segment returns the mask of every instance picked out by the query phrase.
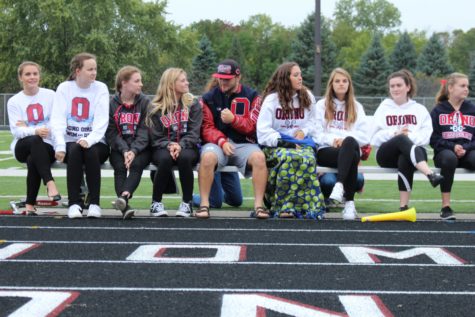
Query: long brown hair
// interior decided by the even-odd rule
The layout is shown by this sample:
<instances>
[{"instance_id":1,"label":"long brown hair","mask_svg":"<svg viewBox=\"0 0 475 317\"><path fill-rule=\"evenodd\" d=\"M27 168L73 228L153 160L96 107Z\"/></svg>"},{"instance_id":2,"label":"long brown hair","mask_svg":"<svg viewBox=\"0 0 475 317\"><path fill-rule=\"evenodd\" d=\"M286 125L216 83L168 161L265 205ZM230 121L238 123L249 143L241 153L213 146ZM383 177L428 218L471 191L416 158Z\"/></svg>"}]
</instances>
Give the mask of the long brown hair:
<instances>
[{"instance_id":1,"label":"long brown hair","mask_svg":"<svg viewBox=\"0 0 475 317\"><path fill-rule=\"evenodd\" d=\"M88 53L84 52L76 55L71 59L70 64L70 74L67 79L68 80L75 80L76 78L76 71L77 69L81 69L84 65L84 61L91 59L96 60L97 60L95 55Z\"/></svg>"},{"instance_id":2,"label":"long brown hair","mask_svg":"<svg viewBox=\"0 0 475 317\"><path fill-rule=\"evenodd\" d=\"M446 79L441 81L441 86L436 96L436 102L437 104L448 100L450 96L449 95L448 87L453 85L460 79L468 79L468 76L462 73L458 73L457 72L450 74Z\"/></svg>"},{"instance_id":3,"label":"long brown hair","mask_svg":"<svg viewBox=\"0 0 475 317\"><path fill-rule=\"evenodd\" d=\"M328 125L334 120L335 112L336 111L333 99L337 97L333 88L333 83L337 74L344 76L348 80L349 86L344 98L345 104L345 110L346 114L345 127L347 128L357 121L357 112L356 99L354 93L354 89L351 77L349 73L345 69L341 68L335 68L331 73L329 79L327 83L326 90L324 98L325 100L325 119Z\"/></svg>"},{"instance_id":4,"label":"long brown hair","mask_svg":"<svg viewBox=\"0 0 475 317\"><path fill-rule=\"evenodd\" d=\"M280 65L273 74L265 87L263 95L262 100L264 100L266 96L272 93L277 93L279 102L282 108L286 112L293 110L292 99L294 91L293 91L291 82L290 80L291 70L294 66L298 66L298 64L294 62L287 62ZM300 107L308 109L311 105L311 101L309 95L308 90L304 85L300 90L296 92L298 96Z\"/></svg>"}]
</instances>

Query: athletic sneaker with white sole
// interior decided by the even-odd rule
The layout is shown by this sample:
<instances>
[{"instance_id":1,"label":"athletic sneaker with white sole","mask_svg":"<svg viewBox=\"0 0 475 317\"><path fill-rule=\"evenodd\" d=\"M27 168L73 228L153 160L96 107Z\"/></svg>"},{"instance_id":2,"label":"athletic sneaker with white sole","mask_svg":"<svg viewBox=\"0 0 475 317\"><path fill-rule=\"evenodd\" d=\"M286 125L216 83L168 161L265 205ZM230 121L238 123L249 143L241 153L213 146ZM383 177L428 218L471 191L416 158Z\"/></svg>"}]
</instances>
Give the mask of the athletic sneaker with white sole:
<instances>
[{"instance_id":1,"label":"athletic sneaker with white sole","mask_svg":"<svg viewBox=\"0 0 475 317\"><path fill-rule=\"evenodd\" d=\"M150 209L152 216L159 217L168 217L168 214L164 207L163 203L159 202L153 202Z\"/></svg>"},{"instance_id":2,"label":"athletic sneaker with white sole","mask_svg":"<svg viewBox=\"0 0 475 317\"><path fill-rule=\"evenodd\" d=\"M339 203L341 203L343 200L344 192L344 188L342 183L341 182L337 182L334 186L329 198L330 199Z\"/></svg>"},{"instance_id":3,"label":"athletic sneaker with white sole","mask_svg":"<svg viewBox=\"0 0 475 317\"><path fill-rule=\"evenodd\" d=\"M90 204L88 209L87 216L89 218L100 218L102 215L100 206L99 206L95 204Z\"/></svg>"},{"instance_id":4,"label":"athletic sneaker with white sole","mask_svg":"<svg viewBox=\"0 0 475 317\"><path fill-rule=\"evenodd\" d=\"M72 218L70 219L77 218L81 218L83 217L82 212L82 208L77 204L72 204L68 209L68 218Z\"/></svg>"},{"instance_id":5,"label":"athletic sneaker with white sole","mask_svg":"<svg viewBox=\"0 0 475 317\"><path fill-rule=\"evenodd\" d=\"M357 212L355 208L354 201L347 201L345 204L345 206L342 212L342 216L344 220L355 220L357 215Z\"/></svg>"},{"instance_id":6,"label":"athletic sneaker with white sole","mask_svg":"<svg viewBox=\"0 0 475 317\"><path fill-rule=\"evenodd\" d=\"M191 204L192 203L189 203L181 202L177 212L176 211L176 216L179 217L190 217L192 213Z\"/></svg>"}]
</instances>

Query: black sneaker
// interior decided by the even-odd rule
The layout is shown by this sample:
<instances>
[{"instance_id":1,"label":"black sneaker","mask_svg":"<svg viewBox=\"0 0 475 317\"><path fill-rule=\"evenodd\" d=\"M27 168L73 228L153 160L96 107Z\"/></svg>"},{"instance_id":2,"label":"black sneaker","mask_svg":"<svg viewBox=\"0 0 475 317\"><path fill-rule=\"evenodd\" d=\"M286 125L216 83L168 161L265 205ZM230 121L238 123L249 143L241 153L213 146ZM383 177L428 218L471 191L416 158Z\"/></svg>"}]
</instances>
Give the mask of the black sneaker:
<instances>
[{"instance_id":1,"label":"black sneaker","mask_svg":"<svg viewBox=\"0 0 475 317\"><path fill-rule=\"evenodd\" d=\"M127 204L125 209L123 212L122 210L123 216L124 221L126 219L131 219L135 214L135 210L132 208Z\"/></svg>"},{"instance_id":2,"label":"black sneaker","mask_svg":"<svg viewBox=\"0 0 475 317\"><path fill-rule=\"evenodd\" d=\"M443 181L444 177L438 173L434 173L428 175L427 176L430 182L433 187L436 187Z\"/></svg>"},{"instance_id":3,"label":"black sneaker","mask_svg":"<svg viewBox=\"0 0 475 317\"><path fill-rule=\"evenodd\" d=\"M440 216L442 220L456 220L456 218L454 215L453 210L449 207L451 206L445 206L447 207L443 207L441 210Z\"/></svg>"},{"instance_id":4,"label":"black sneaker","mask_svg":"<svg viewBox=\"0 0 475 317\"><path fill-rule=\"evenodd\" d=\"M405 206L400 207L400 211L405 211L409 209L408 205L403 205Z\"/></svg>"},{"instance_id":5,"label":"black sneaker","mask_svg":"<svg viewBox=\"0 0 475 317\"><path fill-rule=\"evenodd\" d=\"M128 205L128 197L124 195L122 195L115 200L115 205L114 203L115 208L119 210L123 213L124 213Z\"/></svg>"}]
</instances>

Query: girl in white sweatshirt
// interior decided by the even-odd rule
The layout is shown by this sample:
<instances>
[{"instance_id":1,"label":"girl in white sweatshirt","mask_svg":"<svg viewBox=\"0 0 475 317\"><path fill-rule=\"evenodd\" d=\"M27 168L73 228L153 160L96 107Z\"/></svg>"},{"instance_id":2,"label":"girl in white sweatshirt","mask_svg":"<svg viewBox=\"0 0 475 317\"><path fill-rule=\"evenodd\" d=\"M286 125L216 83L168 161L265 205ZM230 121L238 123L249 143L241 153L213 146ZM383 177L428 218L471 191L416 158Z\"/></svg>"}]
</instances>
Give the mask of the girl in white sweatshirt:
<instances>
[{"instance_id":1,"label":"girl in white sweatshirt","mask_svg":"<svg viewBox=\"0 0 475 317\"><path fill-rule=\"evenodd\" d=\"M101 165L108 158L109 148L106 144L104 136L108 125L109 117L109 92L107 87L104 83L96 81L97 69L96 57L88 53L81 53L73 57L70 67L71 73L68 80L58 86L55 96L51 121L56 157L58 161L67 163L67 183L69 203L68 218L81 218L84 205L80 195L80 188L83 175L83 165L86 173L86 181L89 191L90 204L88 210L87 217L101 217L100 200Z\"/></svg>"},{"instance_id":2,"label":"girl in white sweatshirt","mask_svg":"<svg viewBox=\"0 0 475 317\"><path fill-rule=\"evenodd\" d=\"M11 145L11 150L18 161L27 164L27 185L26 210L27 214L35 214L36 210L34 207L42 179L47 188L47 194L51 200L57 201L61 199L57 188L51 173L51 165L55 160L50 131L50 119L51 111L55 92L52 90L39 87L40 77L40 66L36 63L27 61L22 63L18 69L18 78L24 89L9 99L7 105L10 129L14 137L13 141Z\"/></svg>"},{"instance_id":3,"label":"girl in white sweatshirt","mask_svg":"<svg viewBox=\"0 0 475 317\"><path fill-rule=\"evenodd\" d=\"M325 97L317 102L316 123L316 141L319 145L317 156L317 165L338 168L337 181L329 197L332 201L342 202L344 196L346 200L342 215L344 220L353 220L357 217L354 202L354 197L357 185L357 176L361 153L360 147L367 145L369 141L368 133L369 129L363 107L355 98L350 74L342 68L337 68L332 71L328 82Z\"/></svg>"},{"instance_id":4,"label":"girl in white sweatshirt","mask_svg":"<svg viewBox=\"0 0 475 317\"><path fill-rule=\"evenodd\" d=\"M428 110L422 105L411 99L416 93L416 83L412 73L406 70L402 70L391 74L388 78L389 92L391 97L384 100L377 109L373 118L373 128L371 140L371 145L378 148L376 155L376 160L381 167L398 168L398 183L400 194L400 211L407 210L413 181L413 174L416 169L427 176L433 187L439 185L444 178L440 174L432 172L427 163L427 154L424 147L428 145L432 131L432 122Z\"/></svg>"},{"instance_id":5,"label":"girl in white sweatshirt","mask_svg":"<svg viewBox=\"0 0 475 317\"><path fill-rule=\"evenodd\" d=\"M313 147L315 146L313 139L315 130L311 119L314 115L315 109L315 99L308 89L302 84L301 71L297 63L284 63L275 71L265 88L261 110L257 122L257 134L259 145L264 146L263 150L266 156L267 165L270 169L266 194L267 201L271 204L271 211L275 217L285 218L290 217L317 219L322 219L325 208L316 173L316 161Z\"/></svg>"}]
</instances>

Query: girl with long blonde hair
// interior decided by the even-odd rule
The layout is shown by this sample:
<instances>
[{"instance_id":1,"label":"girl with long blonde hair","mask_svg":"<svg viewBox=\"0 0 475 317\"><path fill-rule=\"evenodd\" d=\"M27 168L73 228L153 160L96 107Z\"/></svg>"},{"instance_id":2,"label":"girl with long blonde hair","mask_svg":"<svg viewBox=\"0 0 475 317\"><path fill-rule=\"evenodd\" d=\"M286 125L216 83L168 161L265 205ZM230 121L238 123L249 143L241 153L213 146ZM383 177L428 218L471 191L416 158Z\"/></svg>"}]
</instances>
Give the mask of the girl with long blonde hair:
<instances>
[{"instance_id":1,"label":"girl with long blonde hair","mask_svg":"<svg viewBox=\"0 0 475 317\"><path fill-rule=\"evenodd\" d=\"M201 106L198 102L189 92L189 84L185 70L178 68L169 68L162 74L156 94L152 102L146 121L149 128L152 150L152 161L157 167L157 173L154 179L151 214L158 217L169 216L162 202L162 197L170 179L170 174L174 165L178 166L180 180L182 191L182 201L175 216L188 217L192 215L192 200L194 176L193 169L198 160L198 146L200 139L200 131L202 119L202 111Z\"/></svg>"}]
</instances>

